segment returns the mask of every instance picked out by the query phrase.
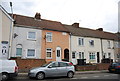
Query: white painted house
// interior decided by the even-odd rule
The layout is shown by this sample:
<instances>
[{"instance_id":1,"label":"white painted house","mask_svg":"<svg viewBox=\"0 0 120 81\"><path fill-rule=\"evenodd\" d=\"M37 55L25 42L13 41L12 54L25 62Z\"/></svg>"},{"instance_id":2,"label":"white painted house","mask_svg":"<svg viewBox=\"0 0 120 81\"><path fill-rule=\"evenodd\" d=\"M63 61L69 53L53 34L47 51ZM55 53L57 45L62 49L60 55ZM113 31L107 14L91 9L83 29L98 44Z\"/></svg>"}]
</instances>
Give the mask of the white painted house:
<instances>
[{"instance_id":1,"label":"white painted house","mask_svg":"<svg viewBox=\"0 0 120 81\"><path fill-rule=\"evenodd\" d=\"M69 31L71 33L70 36L70 48L71 52L70 53L71 57L70 55L71 60L75 65L78 64L78 59L85 59L86 63L101 63L101 60L104 58L109 58L114 60L114 34L105 32L101 29L95 30L84 28L79 27L79 23L75 23L71 25L65 25L65 26Z\"/></svg>"},{"instance_id":2,"label":"white painted house","mask_svg":"<svg viewBox=\"0 0 120 81\"><path fill-rule=\"evenodd\" d=\"M11 50L12 42L11 44L12 40L12 35L13 25L13 21L14 21L3 7L0 5L0 59L8 59L9 57L10 52L11 54Z\"/></svg>"},{"instance_id":3,"label":"white painted house","mask_svg":"<svg viewBox=\"0 0 120 81\"><path fill-rule=\"evenodd\" d=\"M39 59L41 58L41 54L40 56L41 52L41 30L39 29L34 29L34 27L30 27L22 26L23 27L19 26L21 27L15 26L14 29L14 33L13 44L11 57L21 57L23 59L30 59L30 58L35 59Z\"/></svg>"}]
</instances>

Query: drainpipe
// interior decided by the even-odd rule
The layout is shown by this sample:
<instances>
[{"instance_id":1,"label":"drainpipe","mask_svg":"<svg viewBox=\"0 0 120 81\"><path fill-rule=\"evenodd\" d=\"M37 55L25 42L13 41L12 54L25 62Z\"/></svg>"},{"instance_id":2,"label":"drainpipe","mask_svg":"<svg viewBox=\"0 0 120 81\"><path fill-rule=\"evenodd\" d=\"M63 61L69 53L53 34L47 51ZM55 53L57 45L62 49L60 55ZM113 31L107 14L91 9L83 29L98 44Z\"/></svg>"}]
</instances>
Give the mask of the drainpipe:
<instances>
[{"instance_id":1,"label":"drainpipe","mask_svg":"<svg viewBox=\"0 0 120 81\"><path fill-rule=\"evenodd\" d=\"M10 56L12 52L12 47L13 37L13 33L12 32L13 28L11 27L13 27L13 23L12 22L14 21L11 21L10 28L9 37L8 50L8 59L10 59Z\"/></svg>"},{"instance_id":2,"label":"drainpipe","mask_svg":"<svg viewBox=\"0 0 120 81\"><path fill-rule=\"evenodd\" d=\"M10 56L12 52L12 48L13 36L13 31L12 33L13 28L13 24L14 20L12 19L11 19L10 28L9 37L8 50L8 59L10 59ZM13 18L13 11L12 6L12 2L10 2L10 5L12 14L12 18Z\"/></svg>"},{"instance_id":3,"label":"drainpipe","mask_svg":"<svg viewBox=\"0 0 120 81\"><path fill-rule=\"evenodd\" d=\"M72 54L71 47L71 32L70 34L70 39L69 37L70 42L69 40L70 43L69 46L70 44L69 49L70 47L70 51L69 54L70 52L69 57L70 58L69 61L72 61L71 54Z\"/></svg>"},{"instance_id":4,"label":"drainpipe","mask_svg":"<svg viewBox=\"0 0 120 81\"><path fill-rule=\"evenodd\" d=\"M102 58L103 60L103 47L102 38L100 39L101 41L101 48Z\"/></svg>"}]
</instances>

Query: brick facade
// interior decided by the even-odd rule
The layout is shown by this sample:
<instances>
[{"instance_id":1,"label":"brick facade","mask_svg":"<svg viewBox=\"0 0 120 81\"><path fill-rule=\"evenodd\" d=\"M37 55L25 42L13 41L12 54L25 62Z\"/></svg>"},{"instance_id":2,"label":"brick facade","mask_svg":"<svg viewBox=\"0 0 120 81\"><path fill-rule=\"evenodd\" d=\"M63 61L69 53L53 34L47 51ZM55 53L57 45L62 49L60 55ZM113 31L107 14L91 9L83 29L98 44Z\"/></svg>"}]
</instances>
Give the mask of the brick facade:
<instances>
[{"instance_id":1,"label":"brick facade","mask_svg":"<svg viewBox=\"0 0 120 81\"><path fill-rule=\"evenodd\" d=\"M37 67L42 65L46 63L47 62L43 59L21 59L13 58L10 60L16 60L16 62L19 68L19 72L28 72L28 70L34 67Z\"/></svg>"},{"instance_id":2,"label":"brick facade","mask_svg":"<svg viewBox=\"0 0 120 81\"><path fill-rule=\"evenodd\" d=\"M80 66L76 65L75 68L77 71L81 71L90 70L107 70L110 64L111 63L99 63L101 64L90 65L86 65Z\"/></svg>"}]
</instances>

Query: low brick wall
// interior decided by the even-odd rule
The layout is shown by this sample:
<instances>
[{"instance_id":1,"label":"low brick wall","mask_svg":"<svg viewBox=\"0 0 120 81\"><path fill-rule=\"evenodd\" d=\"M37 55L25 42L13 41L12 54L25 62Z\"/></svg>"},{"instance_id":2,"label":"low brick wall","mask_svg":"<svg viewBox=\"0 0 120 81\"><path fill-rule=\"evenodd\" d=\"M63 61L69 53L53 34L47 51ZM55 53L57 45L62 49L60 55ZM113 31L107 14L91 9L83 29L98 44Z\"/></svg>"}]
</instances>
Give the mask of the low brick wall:
<instances>
[{"instance_id":1,"label":"low brick wall","mask_svg":"<svg viewBox=\"0 0 120 81\"><path fill-rule=\"evenodd\" d=\"M15 58L17 59L12 58L11 60L16 60L17 64L19 68L19 72L28 72L28 70L34 67L37 67L42 65L46 63L47 62L43 59L19 59Z\"/></svg>"},{"instance_id":2,"label":"low brick wall","mask_svg":"<svg viewBox=\"0 0 120 81\"><path fill-rule=\"evenodd\" d=\"M110 64L108 63L99 63L101 64L88 65L84 65L78 66L80 65L75 65L75 69L78 71L91 70L107 70Z\"/></svg>"}]
</instances>

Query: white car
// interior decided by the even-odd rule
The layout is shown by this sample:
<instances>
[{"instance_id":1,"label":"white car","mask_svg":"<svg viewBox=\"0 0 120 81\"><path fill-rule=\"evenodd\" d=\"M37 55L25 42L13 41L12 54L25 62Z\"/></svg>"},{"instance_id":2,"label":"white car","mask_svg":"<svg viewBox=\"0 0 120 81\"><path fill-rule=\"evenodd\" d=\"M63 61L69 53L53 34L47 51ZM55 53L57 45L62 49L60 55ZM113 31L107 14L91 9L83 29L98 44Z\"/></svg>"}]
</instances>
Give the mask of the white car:
<instances>
[{"instance_id":1,"label":"white car","mask_svg":"<svg viewBox=\"0 0 120 81\"><path fill-rule=\"evenodd\" d=\"M10 78L11 77L16 77L18 74L18 67L15 60L0 60L0 73L2 77L0 77L0 79L2 79L4 81Z\"/></svg>"},{"instance_id":2,"label":"white car","mask_svg":"<svg viewBox=\"0 0 120 81\"><path fill-rule=\"evenodd\" d=\"M28 75L30 78L35 77L35 78L40 80L45 78L46 77L51 77L62 76L66 76L70 78L72 78L74 75L75 69L72 63L70 62L62 62L52 61L54 62L50 62L40 67L34 68L29 71Z\"/></svg>"}]
</instances>

